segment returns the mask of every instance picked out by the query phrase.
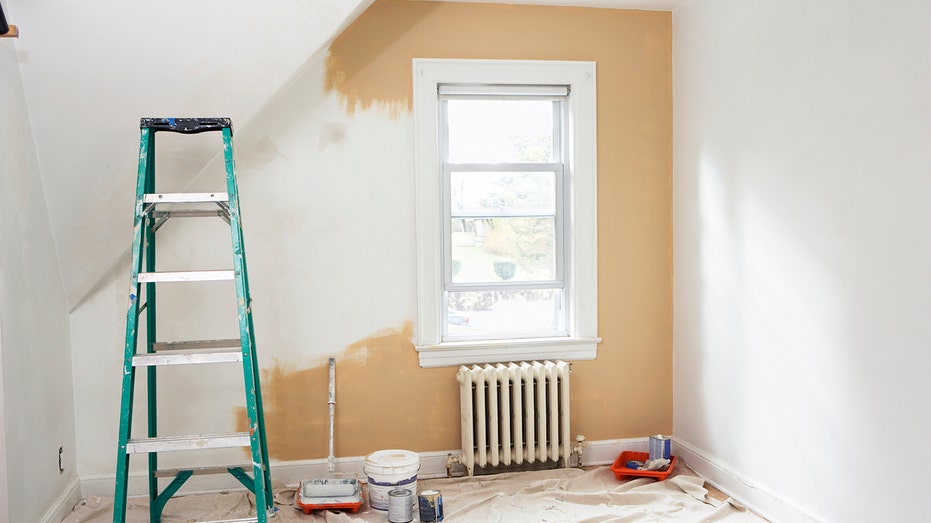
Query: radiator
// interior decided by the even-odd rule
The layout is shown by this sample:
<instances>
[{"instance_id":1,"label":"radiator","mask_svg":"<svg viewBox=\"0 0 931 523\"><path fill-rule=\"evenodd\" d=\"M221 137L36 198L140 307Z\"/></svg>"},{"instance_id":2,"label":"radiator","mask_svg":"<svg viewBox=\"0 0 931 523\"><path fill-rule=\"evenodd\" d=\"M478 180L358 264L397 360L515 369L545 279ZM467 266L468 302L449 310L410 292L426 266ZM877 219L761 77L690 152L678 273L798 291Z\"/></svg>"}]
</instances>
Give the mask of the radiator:
<instances>
[{"instance_id":1,"label":"radiator","mask_svg":"<svg viewBox=\"0 0 931 523\"><path fill-rule=\"evenodd\" d=\"M561 361L549 362L514 363L466 367L462 366L456 376L460 386L462 452L460 461L470 475L536 468L568 466L571 449L569 435L569 364Z\"/></svg>"}]
</instances>

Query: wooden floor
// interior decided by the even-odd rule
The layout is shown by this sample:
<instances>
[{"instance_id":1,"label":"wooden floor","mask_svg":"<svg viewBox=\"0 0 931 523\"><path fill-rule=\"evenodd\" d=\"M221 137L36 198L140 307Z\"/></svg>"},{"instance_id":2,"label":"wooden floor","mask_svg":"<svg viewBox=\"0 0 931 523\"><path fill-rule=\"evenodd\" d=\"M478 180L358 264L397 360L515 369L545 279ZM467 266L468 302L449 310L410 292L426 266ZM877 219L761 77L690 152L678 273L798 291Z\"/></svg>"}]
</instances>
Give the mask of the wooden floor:
<instances>
[{"instance_id":1,"label":"wooden floor","mask_svg":"<svg viewBox=\"0 0 931 523\"><path fill-rule=\"evenodd\" d=\"M718 489L706 483L704 486L708 492L708 496L719 501L725 501L731 496L729 496Z\"/></svg>"}]
</instances>

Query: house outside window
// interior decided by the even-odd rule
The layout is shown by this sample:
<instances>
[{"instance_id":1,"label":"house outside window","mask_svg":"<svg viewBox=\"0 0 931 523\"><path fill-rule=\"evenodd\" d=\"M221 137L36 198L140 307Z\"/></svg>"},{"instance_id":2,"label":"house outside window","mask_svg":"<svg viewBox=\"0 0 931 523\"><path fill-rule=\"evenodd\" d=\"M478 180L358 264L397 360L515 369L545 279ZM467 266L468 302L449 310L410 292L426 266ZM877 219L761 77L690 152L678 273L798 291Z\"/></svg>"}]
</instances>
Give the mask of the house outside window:
<instances>
[{"instance_id":1,"label":"house outside window","mask_svg":"<svg viewBox=\"0 0 931 523\"><path fill-rule=\"evenodd\" d=\"M418 317L415 342L423 367L537 359L594 359L597 347L595 140L595 67L591 62L559 62L416 59L414 65L415 178L417 187Z\"/></svg>"}]
</instances>

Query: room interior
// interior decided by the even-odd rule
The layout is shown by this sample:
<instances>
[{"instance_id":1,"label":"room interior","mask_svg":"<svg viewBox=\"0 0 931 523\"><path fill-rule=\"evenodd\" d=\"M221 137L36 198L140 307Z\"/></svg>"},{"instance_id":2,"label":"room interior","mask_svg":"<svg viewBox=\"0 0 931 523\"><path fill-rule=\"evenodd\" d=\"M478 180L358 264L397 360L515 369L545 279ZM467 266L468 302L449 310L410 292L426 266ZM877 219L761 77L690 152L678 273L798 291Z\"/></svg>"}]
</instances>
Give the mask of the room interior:
<instances>
[{"instance_id":1,"label":"room interior","mask_svg":"<svg viewBox=\"0 0 931 523\"><path fill-rule=\"evenodd\" d=\"M595 61L598 69L598 357L572 363L572 433L586 436L585 464L609 464L620 449L658 433L672 435L674 452L709 481L771 521L918 521L931 518L921 466L931 462L924 440L931 435L928 386L931 295L931 185L927 180L931 134L931 4L922 1L686 0L515 1L500 3L381 0L288 0L260 6L240 1L125 3L1 0L17 36L0 39L0 423L0 522L58 522L83 497L113 493L139 119L145 116L230 116L235 129L238 170L273 471L291 483L326 460L327 359L336 357L339 375L336 454L347 462L386 447L411 449L437 474L460 444L457 367L421 368L413 342L416 293L410 63L413 57ZM165 430L200 432L242 424L235 375L184 370L162 384L159 402L190 407L187 412L162 411ZM164 331L222 336L231 326L222 290L164 292ZM183 142L166 136L158 162L167 186L208 191L223 161L207 138ZM230 248L204 239L209 227L181 225L159 249L170 263L208 265ZM131 491L144 492L144 461L133 462ZM218 390L230 404L205 400ZM228 488L208 481L193 488ZM197 315L179 312L193 302Z\"/></svg>"}]
</instances>

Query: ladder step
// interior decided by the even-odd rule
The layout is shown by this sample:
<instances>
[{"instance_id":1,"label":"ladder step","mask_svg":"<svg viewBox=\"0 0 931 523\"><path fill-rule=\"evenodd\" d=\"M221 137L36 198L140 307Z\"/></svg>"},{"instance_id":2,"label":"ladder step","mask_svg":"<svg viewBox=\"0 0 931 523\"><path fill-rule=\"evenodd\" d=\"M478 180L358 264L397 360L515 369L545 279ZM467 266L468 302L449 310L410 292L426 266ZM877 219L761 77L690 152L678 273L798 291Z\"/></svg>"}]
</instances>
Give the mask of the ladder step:
<instances>
[{"instance_id":1,"label":"ladder step","mask_svg":"<svg viewBox=\"0 0 931 523\"><path fill-rule=\"evenodd\" d=\"M153 213L153 217L157 218L190 217L221 217L228 216L228 212L221 209L181 209L183 210L163 211L157 211Z\"/></svg>"},{"instance_id":2,"label":"ladder step","mask_svg":"<svg viewBox=\"0 0 931 523\"><path fill-rule=\"evenodd\" d=\"M172 350L195 349L235 348L241 347L241 340L238 338L230 339L203 340L187 341L156 342L152 344L153 350L157 351Z\"/></svg>"},{"instance_id":3,"label":"ladder step","mask_svg":"<svg viewBox=\"0 0 931 523\"><path fill-rule=\"evenodd\" d=\"M217 281L233 280L235 276L233 269L226 270L185 271L159 272L150 272L146 273L142 272L138 274L138 283L180 282Z\"/></svg>"},{"instance_id":4,"label":"ladder step","mask_svg":"<svg viewBox=\"0 0 931 523\"><path fill-rule=\"evenodd\" d=\"M229 469L238 468L252 473L253 468L253 464L241 464L239 465L200 467L179 468L169 469L160 469L155 471L154 474L157 477L174 477L183 471L190 471L194 475L229 474Z\"/></svg>"},{"instance_id":5,"label":"ladder step","mask_svg":"<svg viewBox=\"0 0 931 523\"><path fill-rule=\"evenodd\" d=\"M214 193L155 193L145 194L143 198L144 203L154 204L163 203L195 203L218 202L229 202L229 195L225 192L218 192Z\"/></svg>"},{"instance_id":6,"label":"ladder step","mask_svg":"<svg viewBox=\"0 0 931 523\"><path fill-rule=\"evenodd\" d=\"M208 449L219 448L246 447L250 446L250 436L248 432L238 432L223 434L208 434L192 436L167 436L163 437L131 439L127 441L126 450L127 454Z\"/></svg>"},{"instance_id":7,"label":"ladder step","mask_svg":"<svg viewBox=\"0 0 931 523\"><path fill-rule=\"evenodd\" d=\"M139 354L133 357L133 366L151 366L174 365L241 362L243 358L241 349L180 349L165 353L153 353Z\"/></svg>"}]
</instances>

